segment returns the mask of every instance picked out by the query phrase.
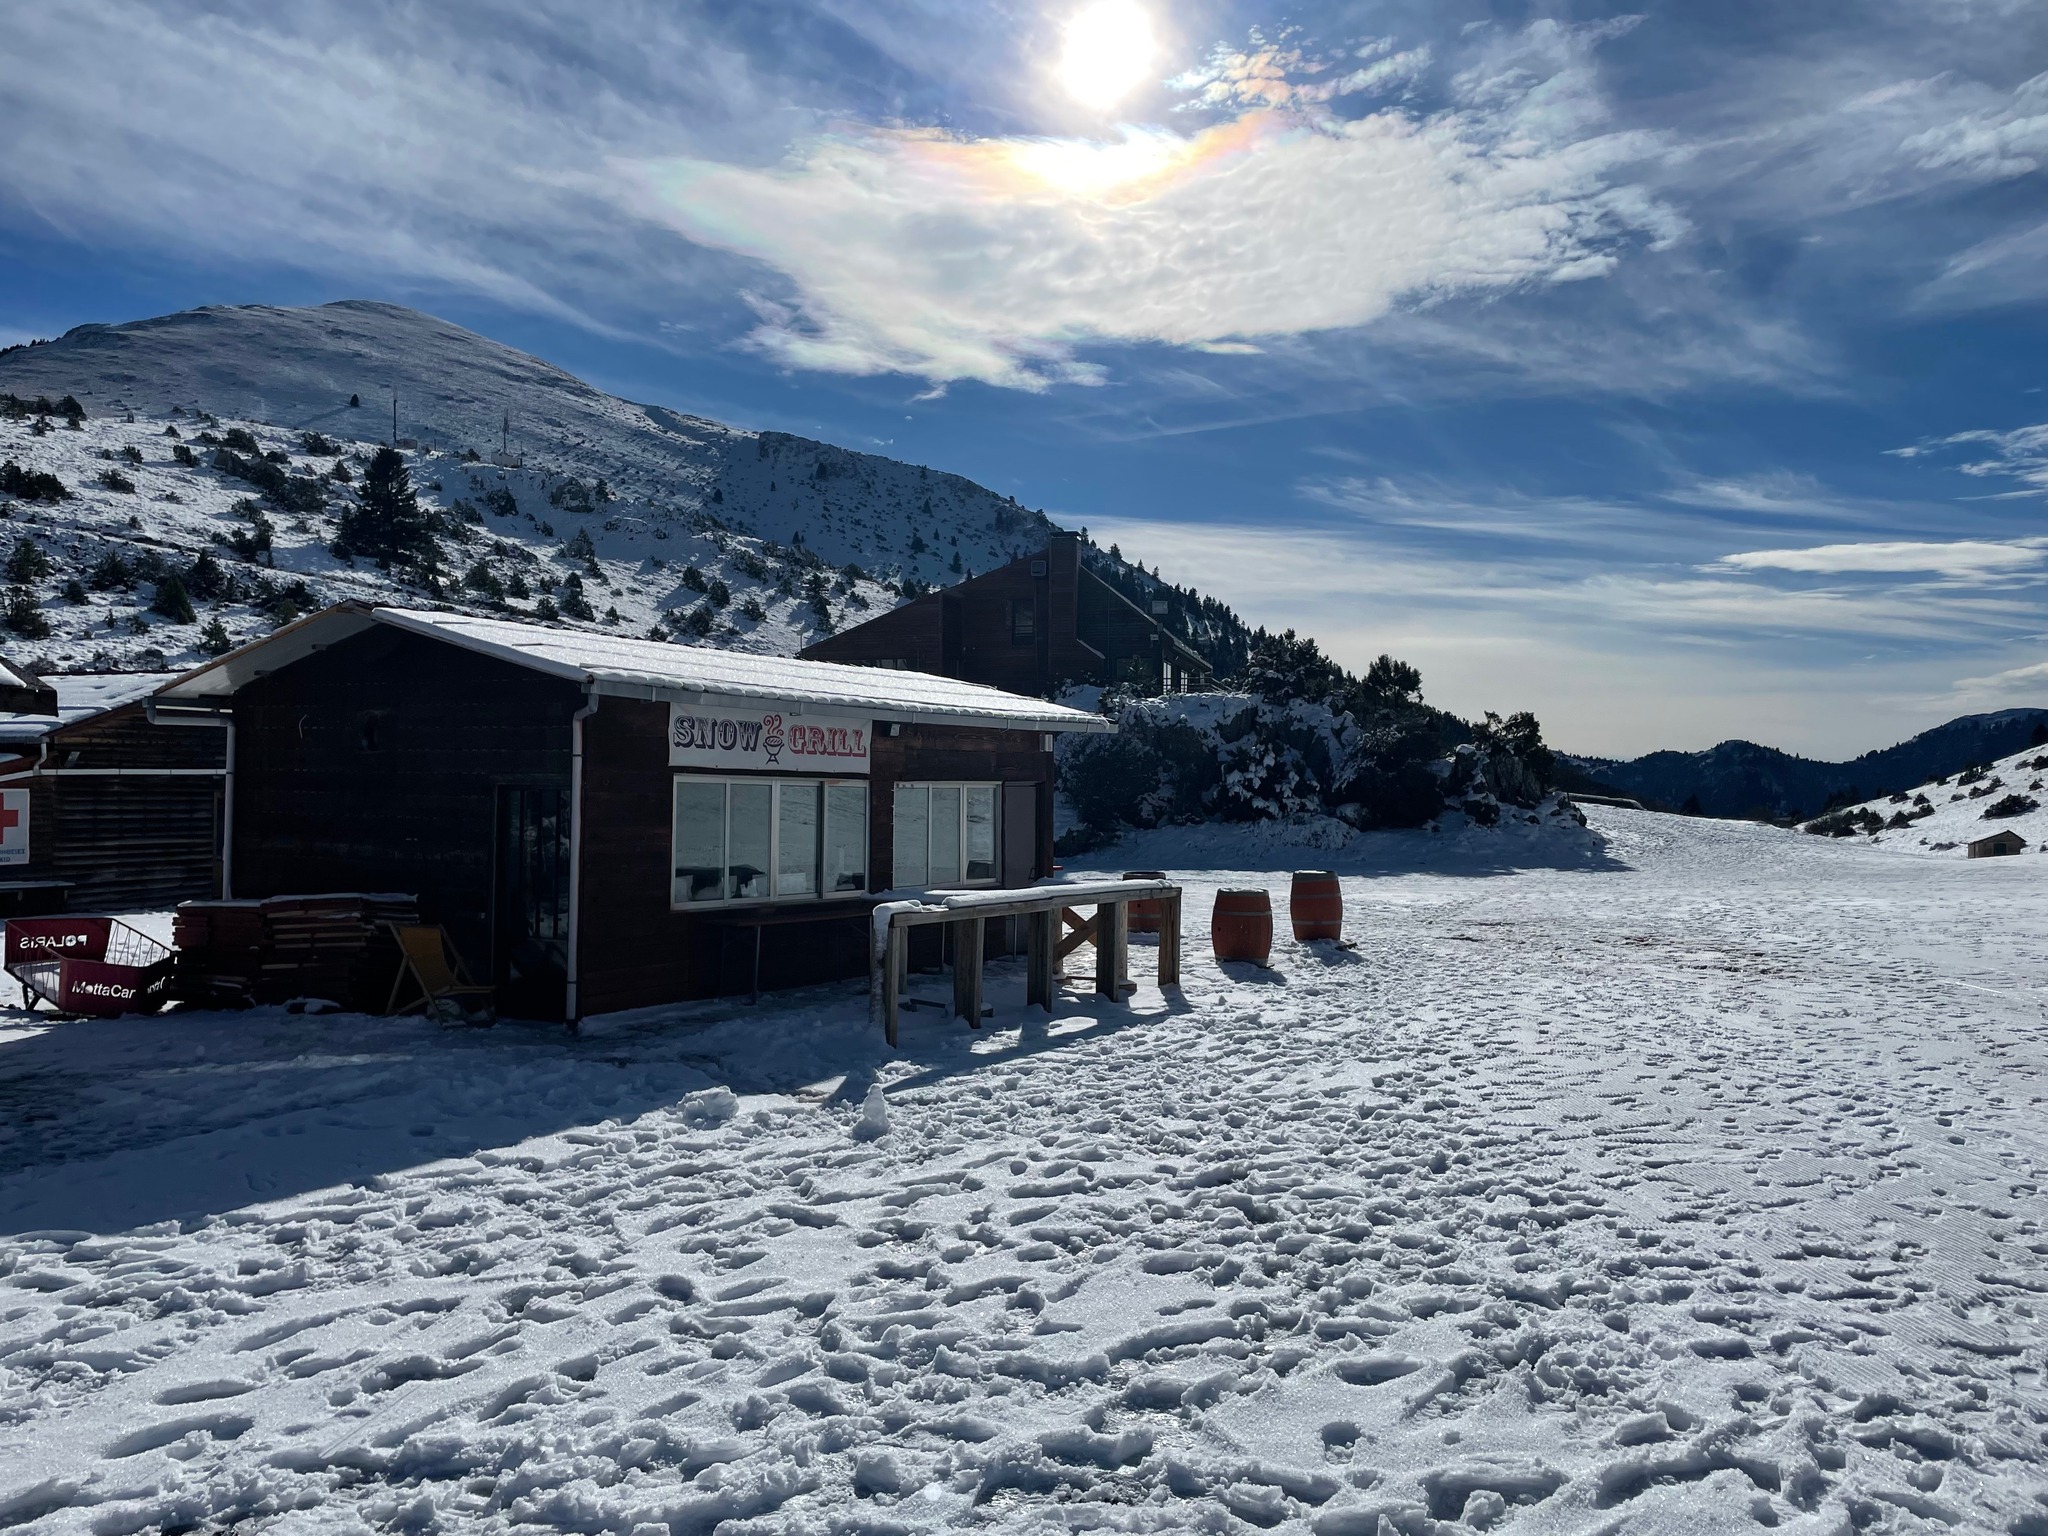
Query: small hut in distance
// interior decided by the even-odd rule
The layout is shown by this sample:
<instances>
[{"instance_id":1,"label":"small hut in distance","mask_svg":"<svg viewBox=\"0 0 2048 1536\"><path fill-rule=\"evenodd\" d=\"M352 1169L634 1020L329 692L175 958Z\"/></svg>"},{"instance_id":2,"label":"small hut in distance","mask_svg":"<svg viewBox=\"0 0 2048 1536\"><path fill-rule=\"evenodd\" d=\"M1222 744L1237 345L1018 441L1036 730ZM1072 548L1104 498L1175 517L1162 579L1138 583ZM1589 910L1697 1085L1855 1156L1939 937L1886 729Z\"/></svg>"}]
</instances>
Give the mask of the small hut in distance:
<instances>
[{"instance_id":1,"label":"small hut in distance","mask_svg":"<svg viewBox=\"0 0 2048 1536\"><path fill-rule=\"evenodd\" d=\"M2015 855L2020 854L2028 846L2026 840L2008 827L1986 837L1971 841L1968 845L1967 854L1970 859Z\"/></svg>"}]
</instances>

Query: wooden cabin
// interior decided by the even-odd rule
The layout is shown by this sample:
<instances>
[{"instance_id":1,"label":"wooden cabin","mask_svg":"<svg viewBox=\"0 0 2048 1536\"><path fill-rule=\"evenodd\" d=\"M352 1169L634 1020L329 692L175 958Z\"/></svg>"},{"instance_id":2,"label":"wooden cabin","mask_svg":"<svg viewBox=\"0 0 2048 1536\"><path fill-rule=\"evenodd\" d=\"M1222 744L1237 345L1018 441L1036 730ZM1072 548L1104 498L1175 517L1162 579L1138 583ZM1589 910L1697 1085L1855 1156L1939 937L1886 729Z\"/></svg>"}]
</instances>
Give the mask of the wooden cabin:
<instances>
[{"instance_id":1,"label":"wooden cabin","mask_svg":"<svg viewBox=\"0 0 2048 1536\"><path fill-rule=\"evenodd\" d=\"M474 974L497 985L504 1015L557 1019L860 975L867 971L867 914L885 890L1024 885L1051 872L1053 732L1111 730L1099 717L951 678L685 646L454 614L343 605L306 618L167 685L153 699L158 717L232 719L236 752L229 790L231 894L239 898L334 890L416 892L425 920L444 924Z\"/></svg>"},{"instance_id":2,"label":"wooden cabin","mask_svg":"<svg viewBox=\"0 0 2048 1536\"><path fill-rule=\"evenodd\" d=\"M221 721L208 720L198 730L153 722L147 697L176 674L53 674L23 688L23 669L9 665L0 684L0 809L0 916L56 911L118 911L160 908L217 894L220 882L220 829L228 747Z\"/></svg>"},{"instance_id":3,"label":"wooden cabin","mask_svg":"<svg viewBox=\"0 0 2048 1536\"><path fill-rule=\"evenodd\" d=\"M2022 853L2028 845L2025 839L2009 827L1985 837L1971 841L1967 846L1967 855L1970 859L2016 855Z\"/></svg>"},{"instance_id":4,"label":"wooden cabin","mask_svg":"<svg viewBox=\"0 0 2048 1536\"><path fill-rule=\"evenodd\" d=\"M1200 691L1210 685L1212 669L1198 651L1170 631L1162 616L1147 612L1081 564L1079 537L1060 533L1044 551L919 598L807 647L800 655L807 659L922 671L1046 698L1072 682L1124 686L1148 693Z\"/></svg>"}]
</instances>

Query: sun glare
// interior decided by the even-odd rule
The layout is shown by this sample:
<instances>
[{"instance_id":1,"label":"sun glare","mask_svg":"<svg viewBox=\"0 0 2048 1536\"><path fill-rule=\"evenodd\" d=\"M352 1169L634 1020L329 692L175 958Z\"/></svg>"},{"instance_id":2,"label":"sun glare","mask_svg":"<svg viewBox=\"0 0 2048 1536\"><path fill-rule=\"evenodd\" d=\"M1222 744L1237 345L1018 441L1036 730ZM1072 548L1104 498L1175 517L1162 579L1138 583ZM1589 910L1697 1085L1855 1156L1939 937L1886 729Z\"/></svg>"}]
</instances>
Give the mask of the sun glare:
<instances>
[{"instance_id":1,"label":"sun glare","mask_svg":"<svg viewBox=\"0 0 2048 1536\"><path fill-rule=\"evenodd\" d=\"M1068 93L1085 106L1098 111L1110 109L1144 81L1153 66L1155 47L1150 18L1137 0L1093 0L1068 19L1058 73Z\"/></svg>"}]
</instances>

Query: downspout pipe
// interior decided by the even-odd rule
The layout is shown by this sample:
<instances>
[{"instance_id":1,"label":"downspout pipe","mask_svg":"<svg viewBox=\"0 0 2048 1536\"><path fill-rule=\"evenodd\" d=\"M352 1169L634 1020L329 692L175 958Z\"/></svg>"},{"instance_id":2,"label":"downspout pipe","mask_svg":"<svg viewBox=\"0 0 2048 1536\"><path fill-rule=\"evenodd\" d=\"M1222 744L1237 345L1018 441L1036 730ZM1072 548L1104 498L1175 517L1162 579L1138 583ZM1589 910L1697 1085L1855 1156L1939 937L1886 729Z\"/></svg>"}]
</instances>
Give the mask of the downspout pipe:
<instances>
[{"instance_id":1,"label":"downspout pipe","mask_svg":"<svg viewBox=\"0 0 2048 1536\"><path fill-rule=\"evenodd\" d=\"M593 683L585 683L584 704L571 716L572 740L569 857L569 899L565 999L565 1023L573 1033L580 1025L580 955L584 758L584 723L599 709L600 697Z\"/></svg>"}]
</instances>

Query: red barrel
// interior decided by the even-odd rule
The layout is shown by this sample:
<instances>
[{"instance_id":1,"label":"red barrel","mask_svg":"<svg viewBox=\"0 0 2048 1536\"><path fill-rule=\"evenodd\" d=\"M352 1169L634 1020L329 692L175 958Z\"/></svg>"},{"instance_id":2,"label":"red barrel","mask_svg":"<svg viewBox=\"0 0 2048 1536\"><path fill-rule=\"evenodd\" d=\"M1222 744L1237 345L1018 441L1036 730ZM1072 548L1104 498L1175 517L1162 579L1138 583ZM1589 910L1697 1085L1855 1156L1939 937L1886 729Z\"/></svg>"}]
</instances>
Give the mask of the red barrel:
<instances>
[{"instance_id":1,"label":"red barrel","mask_svg":"<svg viewBox=\"0 0 2048 1536\"><path fill-rule=\"evenodd\" d=\"M1290 914L1295 940L1304 942L1317 939L1340 939L1342 931L1343 904L1339 882L1335 874L1325 871L1296 871L1293 876L1290 897Z\"/></svg>"},{"instance_id":2,"label":"red barrel","mask_svg":"<svg viewBox=\"0 0 2048 1536\"><path fill-rule=\"evenodd\" d=\"M1127 903L1127 930L1133 933L1158 933L1161 928L1161 904L1157 901L1141 900ZM1164 880L1164 871L1141 870L1123 872L1121 878L1127 880Z\"/></svg>"},{"instance_id":3,"label":"red barrel","mask_svg":"<svg viewBox=\"0 0 2048 1536\"><path fill-rule=\"evenodd\" d=\"M1273 927L1270 897L1263 888L1219 891L1213 908L1211 931L1214 954L1219 961L1241 960L1265 965L1270 955Z\"/></svg>"}]
</instances>

